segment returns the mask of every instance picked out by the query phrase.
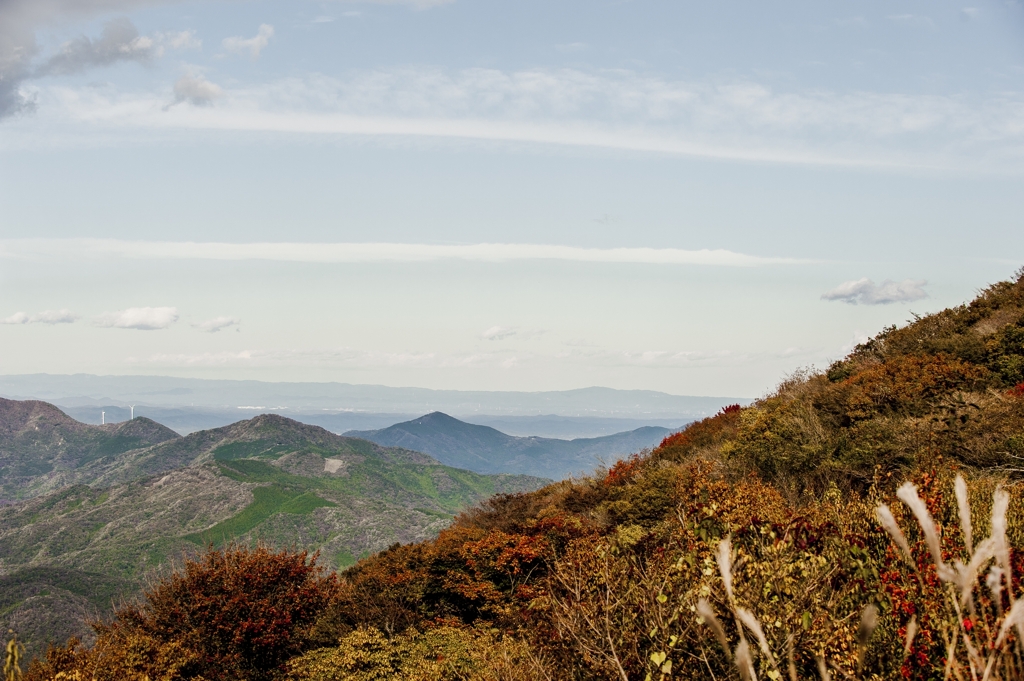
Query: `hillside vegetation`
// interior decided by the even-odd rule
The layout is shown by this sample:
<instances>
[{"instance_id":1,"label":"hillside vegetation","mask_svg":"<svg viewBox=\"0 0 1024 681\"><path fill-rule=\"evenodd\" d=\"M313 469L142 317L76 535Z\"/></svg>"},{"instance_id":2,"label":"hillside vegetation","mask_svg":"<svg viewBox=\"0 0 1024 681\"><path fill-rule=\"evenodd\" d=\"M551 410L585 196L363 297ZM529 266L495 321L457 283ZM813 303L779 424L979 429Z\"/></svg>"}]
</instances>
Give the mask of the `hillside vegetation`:
<instances>
[{"instance_id":1,"label":"hillside vegetation","mask_svg":"<svg viewBox=\"0 0 1024 681\"><path fill-rule=\"evenodd\" d=\"M169 438L148 448L111 446L127 439L126 433L160 431L161 425L139 419L111 427L79 425L46 403L8 403L8 412L35 414L7 431L34 433L44 419L64 429L42 440L37 458L50 457L47 441L100 443L100 449L78 445L78 459L52 457L80 482L0 508L0 626L17 628L32 652L42 652L47 641L62 641L74 634L92 640L86 621L108 610L116 597L135 595L146 581L183 555L193 555L210 545L259 542L319 551L322 565L339 569L389 545L425 540L436 535L461 510L496 493L535 489L547 481L523 476L488 476L448 467L423 454L344 437L278 416L265 415L218 429ZM53 471L22 477L16 490L36 491ZM16 451L8 439L0 438L1 451Z\"/></svg>"},{"instance_id":2,"label":"hillside vegetation","mask_svg":"<svg viewBox=\"0 0 1024 681\"><path fill-rule=\"evenodd\" d=\"M972 302L881 333L823 372L799 372L749 408L730 407L669 437L650 454L628 458L595 477L563 481L533 492L499 495L459 517L434 540L389 547L334 577L315 570L306 555L276 554L259 565L291 561L296 576L253 590L233 580L213 602L190 595L221 587L230 566L254 560L250 549L217 551L154 587L142 602L120 609L111 625L100 627L96 646L56 648L28 674L31 681L60 678L135 679L537 679L1024 679L1024 500L1019 481L1024 445L1024 273L1015 280L991 286ZM299 589L312 569L318 581L279 638L262 643L231 632L259 630L233 603L245 596L264 604L245 611L259 613L279 601L275 589ZM168 613L189 612L199 604L206 608L193 624L168 623Z\"/></svg>"},{"instance_id":3,"label":"hillside vegetation","mask_svg":"<svg viewBox=\"0 0 1024 681\"><path fill-rule=\"evenodd\" d=\"M49 403L34 401L19 401L0 398L0 503L37 496L76 482L90 481L103 464L129 451L148 447L180 438L175 432L149 419L140 418L120 423L95 426L77 422Z\"/></svg>"}]
</instances>

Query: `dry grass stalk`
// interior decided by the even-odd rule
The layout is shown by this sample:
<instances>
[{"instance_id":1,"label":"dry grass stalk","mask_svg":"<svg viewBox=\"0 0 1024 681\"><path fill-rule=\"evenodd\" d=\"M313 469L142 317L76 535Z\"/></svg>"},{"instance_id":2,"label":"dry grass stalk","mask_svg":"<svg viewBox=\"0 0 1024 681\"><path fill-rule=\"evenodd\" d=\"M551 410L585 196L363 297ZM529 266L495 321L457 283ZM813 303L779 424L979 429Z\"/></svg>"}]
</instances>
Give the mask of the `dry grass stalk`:
<instances>
[{"instance_id":1,"label":"dry grass stalk","mask_svg":"<svg viewBox=\"0 0 1024 681\"><path fill-rule=\"evenodd\" d=\"M16 633L12 630L9 630L10 639L6 646L5 662L3 670L4 676L4 681L20 681L22 674L21 665L25 650L23 645L18 640Z\"/></svg>"},{"instance_id":2,"label":"dry grass stalk","mask_svg":"<svg viewBox=\"0 0 1024 681\"><path fill-rule=\"evenodd\" d=\"M1007 681L1020 678L1024 670L1024 601L1016 600L1013 590L1012 570L1006 533L1009 494L1000 487L994 493L991 521L991 536L974 545L971 516L966 482L958 474L954 485L964 543L969 558L966 564L955 560L951 566L944 562L937 528L914 485L906 483L899 488L897 496L911 510L924 536L943 590L944 613L937 613L931 617L940 627L946 649L945 677L974 681ZM881 524L917 570L904 535L887 507L878 506L877 515ZM974 593L980 588L979 579L986 566L990 567L985 582L991 597L990 606L979 607L982 602ZM909 655L918 627L916 618L912 618L907 627L904 651ZM1011 605L1004 614L1002 604L1005 598ZM918 572L919 583L926 584Z\"/></svg>"},{"instance_id":3,"label":"dry grass stalk","mask_svg":"<svg viewBox=\"0 0 1024 681\"><path fill-rule=\"evenodd\" d=\"M966 482L958 474L955 485L960 527L968 557L966 563L960 560L945 561L938 529L914 484L904 483L896 494L912 513L928 548L941 589L941 612L929 612L929 621L941 631L946 660L944 678L966 681L1007 681L1024 677L1024 601L1014 598L1009 546L1006 535L1009 494L1000 487L994 493L991 521L991 535L975 544ZM735 662L742 679L756 679L753 653L745 635L748 630L755 638L773 679L783 678L778 660L756 616L738 605L735 598L731 538L720 541L716 557L729 608L735 620L738 643L732 651L723 626L708 602L702 598L697 607L698 615L712 630L719 643ZM879 505L875 515L914 571L922 590L930 583L920 572L909 542L887 505ZM870 603L862 612L857 637L858 651L857 664L858 674L863 672L869 641L878 624L879 609ZM910 655L919 629L918 617L912 616L906 627L904 654ZM797 679L792 635L789 635L788 675L791 681ZM830 665L824 657L817 656L818 673L823 681L831 681ZM987 597L981 590L988 587Z\"/></svg>"}]
</instances>

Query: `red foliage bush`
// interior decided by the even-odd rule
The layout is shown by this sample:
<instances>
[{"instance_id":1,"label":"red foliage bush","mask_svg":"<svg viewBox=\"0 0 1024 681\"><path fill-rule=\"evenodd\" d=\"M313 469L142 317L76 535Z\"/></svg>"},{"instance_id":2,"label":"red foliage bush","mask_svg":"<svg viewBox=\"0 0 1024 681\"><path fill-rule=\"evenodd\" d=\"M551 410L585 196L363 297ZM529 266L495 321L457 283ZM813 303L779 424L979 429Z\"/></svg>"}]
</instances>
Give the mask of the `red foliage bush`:
<instances>
[{"instance_id":1,"label":"red foliage bush","mask_svg":"<svg viewBox=\"0 0 1024 681\"><path fill-rule=\"evenodd\" d=\"M264 678L305 647L307 635L318 616L325 610L337 592L337 580L334 574L326 574L306 552L274 552L263 545L254 549L235 547L209 551L197 560L187 561L183 568L160 582L145 594L145 602L122 608L108 633L116 634L118 630L139 632L165 642L179 642L198 653L205 669L200 672L205 676L223 678L224 670L233 670L239 678Z\"/></svg>"},{"instance_id":2,"label":"red foliage bush","mask_svg":"<svg viewBox=\"0 0 1024 681\"><path fill-rule=\"evenodd\" d=\"M1018 384L1006 392L1008 395L1014 397L1024 397L1024 382Z\"/></svg>"},{"instance_id":3,"label":"red foliage bush","mask_svg":"<svg viewBox=\"0 0 1024 681\"><path fill-rule=\"evenodd\" d=\"M655 451L656 455L661 456L682 453L692 448L712 445L720 441L734 430L738 422L742 408L737 404L725 406L714 416L692 423L680 432L670 435L663 440Z\"/></svg>"},{"instance_id":4,"label":"red foliage bush","mask_svg":"<svg viewBox=\"0 0 1024 681\"><path fill-rule=\"evenodd\" d=\"M636 472L640 469L642 462L638 454L633 454L627 458L617 461L609 471L602 483L607 486L612 486L625 483L631 480ZM667 437L662 445L669 439Z\"/></svg>"}]
</instances>

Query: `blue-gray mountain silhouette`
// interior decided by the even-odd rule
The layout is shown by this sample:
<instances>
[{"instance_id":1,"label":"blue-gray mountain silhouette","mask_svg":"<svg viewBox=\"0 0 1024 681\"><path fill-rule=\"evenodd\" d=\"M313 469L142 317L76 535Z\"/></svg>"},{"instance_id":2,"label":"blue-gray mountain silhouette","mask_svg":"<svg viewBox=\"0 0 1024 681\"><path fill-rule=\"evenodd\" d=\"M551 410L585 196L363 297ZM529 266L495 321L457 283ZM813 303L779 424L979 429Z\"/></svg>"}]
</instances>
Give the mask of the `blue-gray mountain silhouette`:
<instances>
[{"instance_id":1,"label":"blue-gray mountain silhouette","mask_svg":"<svg viewBox=\"0 0 1024 681\"><path fill-rule=\"evenodd\" d=\"M673 431L667 428L650 426L602 437L565 440L552 438L511 436L491 427L466 423L441 412L435 412L379 430L345 432L346 436L366 439L384 446L405 448L426 453L447 465L484 473L517 473L559 479L575 474L592 472L598 466L611 463L627 455L655 445Z\"/></svg>"}]
</instances>

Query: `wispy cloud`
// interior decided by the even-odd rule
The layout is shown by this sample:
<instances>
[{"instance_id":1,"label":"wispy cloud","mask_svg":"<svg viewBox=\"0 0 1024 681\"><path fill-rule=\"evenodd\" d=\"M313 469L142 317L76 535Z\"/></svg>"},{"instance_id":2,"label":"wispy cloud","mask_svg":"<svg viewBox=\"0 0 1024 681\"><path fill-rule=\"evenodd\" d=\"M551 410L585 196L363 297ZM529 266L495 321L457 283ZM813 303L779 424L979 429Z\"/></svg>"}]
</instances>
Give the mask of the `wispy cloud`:
<instances>
[{"instance_id":1,"label":"wispy cloud","mask_svg":"<svg viewBox=\"0 0 1024 681\"><path fill-rule=\"evenodd\" d=\"M848 281L823 294L822 299L832 301L840 301L850 304L880 305L914 301L926 298L929 294L922 288L928 283L924 280L907 279L899 282L887 280L878 285L868 278L863 278L858 280Z\"/></svg>"},{"instance_id":2,"label":"wispy cloud","mask_svg":"<svg viewBox=\"0 0 1024 681\"><path fill-rule=\"evenodd\" d=\"M930 17L926 16L907 13L902 13L900 14L888 15L887 18L891 21L904 24L930 27L934 27L935 23Z\"/></svg>"},{"instance_id":3,"label":"wispy cloud","mask_svg":"<svg viewBox=\"0 0 1024 681\"><path fill-rule=\"evenodd\" d=\"M587 49L587 44L582 42L573 42L571 43L559 44L555 46L558 51L566 53L580 52Z\"/></svg>"},{"instance_id":4,"label":"wispy cloud","mask_svg":"<svg viewBox=\"0 0 1024 681\"><path fill-rule=\"evenodd\" d=\"M130 363L164 366L246 366L257 367L280 366L313 366L363 368L410 368L427 369L450 368L479 368L484 367L509 368L517 362L517 357L504 353L444 353L413 351L397 352L369 351L344 347L338 348L228 351L212 353L158 353L143 357L128 358Z\"/></svg>"},{"instance_id":5,"label":"wispy cloud","mask_svg":"<svg viewBox=\"0 0 1024 681\"><path fill-rule=\"evenodd\" d=\"M46 310L33 315L30 315L23 312L18 312L0 321L0 323L10 325L38 323L51 325L72 323L81 317L67 309L62 309L58 310Z\"/></svg>"},{"instance_id":6,"label":"wispy cloud","mask_svg":"<svg viewBox=\"0 0 1024 681\"><path fill-rule=\"evenodd\" d=\"M229 261L259 260L266 261L324 263L377 262L424 262L446 260L497 262L533 260L674 265L699 265L741 267L772 265L806 264L813 261L792 258L749 255L722 249L691 250L672 248L625 247L619 248L594 248L541 244L483 244L449 245L397 243L275 243L154 242L95 239L25 239L0 241L0 257L19 258L70 257L112 257L163 260L185 259Z\"/></svg>"},{"instance_id":7,"label":"wispy cloud","mask_svg":"<svg viewBox=\"0 0 1024 681\"><path fill-rule=\"evenodd\" d=\"M274 35L274 29L272 25L266 24L261 24L256 35L250 38L244 38L240 36L225 38L222 42L222 46L227 50L231 52L243 54L248 53L251 59L257 59L263 50L268 46L271 39Z\"/></svg>"},{"instance_id":8,"label":"wispy cloud","mask_svg":"<svg viewBox=\"0 0 1024 681\"><path fill-rule=\"evenodd\" d=\"M618 367L640 369L685 369L740 366L771 359L789 361L795 358L813 356L817 351L804 348L786 348L779 350L740 351L726 348L709 351L679 350L629 350L593 347L571 347L555 352L524 352L505 349L483 352L446 352L411 350L397 351L365 350L351 347L276 349L249 349L196 353L160 353L128 358L131 364L164 367L312 367L365 369L398 368L433 370L488 369L505 370L524 367L540 368L569 364L592 367Z\"/></svg>"},{"instance_id":9,"label":"wispy cloud","mask_svg":"<svg viewBox=\"0 0 1024 681\"><path fill-rule=\"evenodd\" d=\"M161 33L155 34L160 43L165 44L174 49L202 49L202 41L196 36L196 32L192 29L183 31Z\"/></svg>"},{"instance_id":10,"label":"wispy cloud","mask_svg":"<svg viewBox=\"0 0 1024 681\"><path fill-rule=\"evenodd\" d=\"M583 363L592 366L612 366L646 368L688 368L718 366L736 366L767 359L789 359L797 357L806 357L814 355L817 351L811 348L791 347L778 350L740 351L726 348L715 350L665 350L661 349L635 350L611 349L594 346L589 347L576 345L570 347L554 355L559 361Z\"/></svg>"},{"instance_id":11,"label":"wispy cloud","mask_svg":"<svg viewBox=\"0 0 1024 681\"><path fill-rule=\"evenodd\" d=\"M493 326L481 332L480 337L485 340L496 341L504 340L512 337L517 334L517 329L512 327L500 326Z\"/></svg>"},{"instance_id":12,"label":"wispy cloud","mask_svg":"<svg viewBox=\"0 0 1024 681\"><path fill-rule=\"evenodd\" d=\"M985 98L822 91L785 92L755 82L695 83L668 80L625 71L585 71L573 69L506 71L479 68L456 71L420 68L353 71L346 79L312 76L225 90L220 106L195 112L182 107L162 112L167 93L129 93L53 87L38 90L38 105L73 123L131 129L229 130L305 134L426 137L590 147L728 159L823 165L968 168L963 159L976 159L979 168L992 169L1002 160L1017 167L1024 156L1024 94L1008 92Z\"/></svg>"},{"instance_id":13,"label":"wispy cloud","mask_svg":"<svg viewBox=\"0 0 1024 681\"><path fill-rule=\"evenodd\" d=\"M491 341L501 341L513 338L524 340L535 339L543 336L548 332L544 329L532 328L525 328L514 326L503 326L497 325L484 330L480 335L480 339Z\"/></svg>"},{"instance_id":14,"label":"wispy cloud","mask_svg":"<svg viewBox=\"0 0 1024 681\"><path fill-rule=\"evenodd\" d=\"M240 324L240 320L233 317L221 316L191 325L197 329L209 333L215 333L221 330Z\"/></svg>"},{"instance_id":15,"label":"wispy cloud","mask_svg":"<svg viewBox=\"0 0 1024 681\"><path fill-rule=\"evenodd\" d=\"M109 312L102 315L95 321L98 326L142 330L159 330L168 328L176 322L179 316L176 307L140 307L138 308L130 308L115 312Z\"/></svg>"},{"instance_id":16,"label":"wispy cloud","mask_svg":"<svg viewBox=\"0 0 1024 681\"><path fill-rule=\"evenodd\" d=\"M110 20L104 25L100 37L94 40L84 36L64 44L58 52L47 60L37 72L37 75L66 74L74 73L98 66L104 66L124 61L147 63L156 56L159 48L153 38L141 35L131 21L124 17Z\"/></svg>"},{"instance_id":17,"label":"wispy cloud","mask_svg":"<svg viewBox=\"0 0 1024 681\"><path fill-rule=\"evenodd\" d=\"M445 5L453 4L456 0L344 0L342 1L353 3L362 3L382 5L405 5L417 9L422 10Z\"/></svg>"}]
</instances>

